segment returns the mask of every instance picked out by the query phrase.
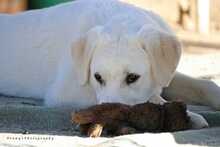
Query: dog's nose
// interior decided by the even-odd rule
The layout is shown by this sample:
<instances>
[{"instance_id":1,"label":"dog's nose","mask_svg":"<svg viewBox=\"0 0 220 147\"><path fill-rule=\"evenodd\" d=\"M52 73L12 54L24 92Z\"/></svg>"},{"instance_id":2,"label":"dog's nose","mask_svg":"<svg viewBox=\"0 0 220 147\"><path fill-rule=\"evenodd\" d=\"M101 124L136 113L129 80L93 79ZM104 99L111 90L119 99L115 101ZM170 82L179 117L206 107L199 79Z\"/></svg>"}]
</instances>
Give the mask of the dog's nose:
<instances>
[{"instance_id":1,"label":"dog's nose","mask_svg":"<svg viewBox=\"0 0 220 147\"><path fill-rule=\"evenodd\" d=\"M106 97L105 98L99 99L98 104L107 103L111 103L112 101L110 98Z\"/></svg>"},{"instance_id":2,"label":"dog's nose","mask_svg":"<svg viewBox=\"0 0 220 147\"><path fill-rule=\"evenodd\" d=\"M123 101L122 102L120 98L113 98L112 97L108 98L102 99L98 101L98 104L107 103L122 103Z\"/></svg>"},{"instance_id":3,"label":"dog's nose","mask_svg":"<svg viewBox=\"0 0 220 147\"><path fill-rule=\"evenodd\" d=\"M97 105L98 104L101 104L105 102L101 101L98 101Z\"/></svg>"},{"instance_id":4,"label":"dog's nose","mask_svg":"<svg viewBox=\"0 0 220 147\"><path fill-rule=\"evenodd\" d=\"M102 100L104 101L98 101L98 104L109 103L114 103L112 101L108 101Z\"/></svg>"}]
</instances>

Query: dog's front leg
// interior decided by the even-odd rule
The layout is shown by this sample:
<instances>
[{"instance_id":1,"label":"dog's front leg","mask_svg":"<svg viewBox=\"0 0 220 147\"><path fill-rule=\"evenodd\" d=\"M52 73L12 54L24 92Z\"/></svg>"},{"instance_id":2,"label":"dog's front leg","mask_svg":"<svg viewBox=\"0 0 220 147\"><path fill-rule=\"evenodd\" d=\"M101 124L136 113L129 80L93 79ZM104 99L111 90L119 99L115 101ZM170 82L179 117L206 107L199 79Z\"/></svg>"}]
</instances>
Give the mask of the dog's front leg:
<instances>
[{"instance_id":1,"label":"dog's front leg","mask_svg":"<svg viewBox=\"0 0 220 147\"><path fill-rule=\"evenodd\" d=\"M189 111L187 111L188 115L190 118L192 126L192 129L198 129L205 128L209 126L208 123L202 115ZM156 104L160 104L161 105L167 102L168 101L164 100L161 96L154 95L156 96L152 96L149 100L149 102Z\"/></svg>"},{"instance_id":2,"label":"dog's front leg","mask_svg":"<svg viewBox=\"0 0 220 147\"><path fill-rule=\"evenodd\" d=\"M73 98L74 94L71 94L73 90L72 88L71 90L72 84L67 81L69 81L71 80L67 77L61 76L63 77L58 77L51 86L48 90L48 91L45 96L45 105L50 107L54 107L54 106L58 107L63 106L70 105L72 104L71 101Z\"/></svg>"},{"instance_id":3,"label":"dog's front leg","mask_svg":"<svg viewBox=\"0 0 220 147\"><path fill-rule=\"evenodd\" d=\"M162 96L163 96L168 100L180 100L188 104L197 104L210 106L218 110L220 110L220 87L215 84L214 82L207 80L193 78L183 74L177 72L174 77L169 86L163 90Z\"/></svg>"},{"instance_id":4,"label":"dog's front leg","mask_svg":"<svg viewBox=\"0 0 220 147\"><path fill-rule=\"evenodd\" d=\"M56 74L56 77L51 85L48 89L45 95L45 105L51 107L60 107L65 106L63 107L69 106L73 107L77 109L79 108L83 108L96 104L96 102L95 95L90 87L91 86L81 86L77 80L76 74L73 66L70 58L69 61L65 61L69 58L66 58L60 65L60 66Z\"/></svg>"},{"instance_id":5,"label":"dog's front leg","mask_svg":"<svg viewBox=\"0 0 220 147\"><path fill-rule=\"evenodd\" d=\"M45 105L51 107L71 107L75 109L80 109L85 108L92 105L96 104L96 101L95 96L92 91L88 86L82 87L81 86L77 84L77 82L75 78L71 76L71 73L69 76L67 75L59 77L53 84L48 91L45 96Z\"/></svg>"}]
</instances>

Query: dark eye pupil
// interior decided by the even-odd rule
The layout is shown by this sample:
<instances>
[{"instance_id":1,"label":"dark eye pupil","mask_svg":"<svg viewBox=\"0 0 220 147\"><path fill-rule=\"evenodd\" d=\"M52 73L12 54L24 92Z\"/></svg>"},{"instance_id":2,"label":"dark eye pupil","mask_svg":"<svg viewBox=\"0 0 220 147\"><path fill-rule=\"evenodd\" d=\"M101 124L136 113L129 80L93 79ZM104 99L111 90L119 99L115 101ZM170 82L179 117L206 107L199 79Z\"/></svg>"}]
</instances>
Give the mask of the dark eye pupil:
<instances>
[{"instance_id":1,"label":"dark eye pupil","mask_svg":"<svg viewBox=\"0 0 220 147\"><path fill-rule=\"evenodd\" d=\"M95 74L94 76L97 81L101 84L103 84L103 80L100 74L96 73Z\"/></svg>"},{"instance_id":2,"label":"dark eye pupil","mask_svg":"<svg viewBox=\"0 0 220 147\"><path fill-rule=\"evenodd\" d=\"M129 74L126 78L126 83L129 84L136 82L138 80L140 76L136 74Z\"/></svg>"}]
</instances>

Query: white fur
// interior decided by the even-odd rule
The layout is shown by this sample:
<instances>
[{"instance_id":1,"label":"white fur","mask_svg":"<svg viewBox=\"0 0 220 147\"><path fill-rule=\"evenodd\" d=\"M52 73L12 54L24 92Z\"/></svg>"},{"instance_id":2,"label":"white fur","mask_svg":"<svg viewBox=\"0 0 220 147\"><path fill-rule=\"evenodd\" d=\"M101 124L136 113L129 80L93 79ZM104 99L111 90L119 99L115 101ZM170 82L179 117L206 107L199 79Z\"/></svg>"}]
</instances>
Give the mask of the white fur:
<instances>
[{"instance_id":1,"label":"white fur","mask_svg":"<svg viewBox=\"0 0 220 147\"><path fill-rule=\"evenodd\" d=\"M1 31L0 40L1 47L0 62L1 69L0 76L0 92L9 95L25 97L46 98L46 103L49 105L71 104L77 103L81 100L83 104L88 103L88 105L94 104L95 95L89 86L81 87L77 82L77 78L75 74L76 67L74 68L73 60L71 58L71 44L74 40L76 38L86 33L92 28L98 25L105 25L105 30L116 36L120 33L130 33L130 37L135 33L145 24L157 24L151 16L152 12L147 12L113 0L107 1L96 0L87 1L82 0L61 5L46 9L30 11L12 16L6 15L0 15L0 33ZM88 99L94 99L89 102Z\"/></svg>"},{"instance_id":2,"label":"white fur","mask_svg":"<svg viewBox=\"0 0 220 147\"><path fill-rule=\"evenodd\" d=\"M181 54L179 43L169 28L158 16L151 12L140 9L115 0L79 0L79 1L68 3L45 9L26 12L11 16L9 15L0 15L0 46L0 93L15 96L40 98L45 99L45 103L49 106L64 106L69 105L81 108L103 102L121 102L129 104L134 104L146 101L159 95L163 87L167 86L172 79ZM140 79L135 83L129 86L122 83L124 79L127 71L137 73L141 75ZM93 75L96 71L100 72L107 82L104 88L99 86ZM193 119L200 128L208 125L206 121L201 119Z\"/></svg>"}]
</instances>

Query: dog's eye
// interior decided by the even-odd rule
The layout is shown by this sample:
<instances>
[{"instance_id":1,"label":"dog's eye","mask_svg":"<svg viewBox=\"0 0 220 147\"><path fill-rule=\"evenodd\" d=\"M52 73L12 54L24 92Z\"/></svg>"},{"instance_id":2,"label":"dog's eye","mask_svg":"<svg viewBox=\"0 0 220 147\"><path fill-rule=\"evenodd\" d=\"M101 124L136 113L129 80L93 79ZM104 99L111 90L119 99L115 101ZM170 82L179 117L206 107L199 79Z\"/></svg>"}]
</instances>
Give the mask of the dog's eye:
<instances>
[{"instance_id":1,"label":"dog's eye","mask_svg":"<svg viewBox=\"0 0 220 147\"><path fill-rule=\"evenodd\" d=\"M98 83L99 82L101 85L104 84L104 80L103 80L101 75L99 73L95 73L94 76Z\"/></svg>"},{"instance_id":2,"label":"dog's eye","mask_svg":"<svg viewBox=\"0 0 220 147\"><path fill-rule=\"evenodd\" d=\"M131 74L128 74L125 80L128 85L133 83L137 81L139 78L141 76L133 73L129 73Z\"/></svg>"}]
</instances>

